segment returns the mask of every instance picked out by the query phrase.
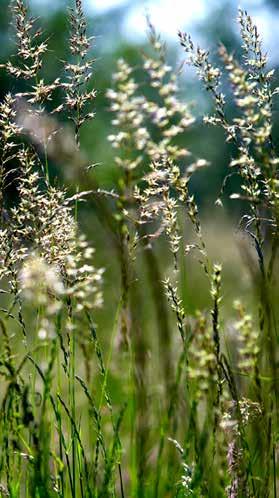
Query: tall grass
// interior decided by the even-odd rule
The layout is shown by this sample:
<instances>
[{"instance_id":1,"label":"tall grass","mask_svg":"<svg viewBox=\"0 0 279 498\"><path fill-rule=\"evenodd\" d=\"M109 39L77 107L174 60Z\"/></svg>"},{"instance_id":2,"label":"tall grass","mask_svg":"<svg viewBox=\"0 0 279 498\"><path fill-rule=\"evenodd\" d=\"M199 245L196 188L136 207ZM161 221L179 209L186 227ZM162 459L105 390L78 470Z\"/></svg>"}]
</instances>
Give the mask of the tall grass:
<instances>
[{"instance_id":1,"label":"tall grass","mask_svg":"<svg viewBox=\"0 0 279 498\"><path fill-rule=\"evenodd\" d=\"M0 325L1 343L0 492L2 497L147 497L277 497L278 488L278 349L276 296L277 292L278 214L278 156L272 135L273 99L278 90L272 86L273 71L268 70L260 36L249 15L240 9L238 18L244 53L239 61L222 46L218 49L224 74L230 79L237 116L230 122L227 117L226 98L221 89L223 72L210 61L210 53L195 45L188 33L178 33L187 63L195 67L199 78L214 102L214 115L203 118L206 124L223 128L226 140L233 143L233 157L217 204L220 208L232 170L241 178L241 190L230 196L247 209L238 226L253 246L243 245L245 264L234 267L234 280L244 270L249 276L249 294L241 293L238 284L228 293L227 260L215 261L191 186L191 177L210 165L206 158L196 157L184 144L195 121L190 104L179 101L178 74L167 62L167 47L147 18L149 51L143 54L141 71L120 59L108 91L113 130L108 139L115 151L115 164L119 175L113 192L98 185L90 166L85 171L94 187L84 192L75 184L76 194L71 196L50 179L49 156L55 156L58 121L66 138L74 136L73 154L76 162L83 162L81 132L82 125L95 116L91 106L97 95L91 84L92 69L91 46L81 0L76 0L69 12L69 58L55 81L45 83L41 74L48 48L37 19L33 18L23 0L12 3L17 45L16 55L2 67L13 78L25 80L25 92L6 95L0 107L0 205L1 215L0 260L1 294ZM117 263L119 281L112 281L95 262L95 252L79 228L79 202L91 198L110 238L109 258ZM203 293L207 306L199 307L193 295ZM107 278L112 290L103 297L102 287ZM101 317L110 316L109 338ZM72 132L63 124L67 118L72 122ZM57 108L53 105L54 95L62 101Z\"/></svg>"}]
</instances>

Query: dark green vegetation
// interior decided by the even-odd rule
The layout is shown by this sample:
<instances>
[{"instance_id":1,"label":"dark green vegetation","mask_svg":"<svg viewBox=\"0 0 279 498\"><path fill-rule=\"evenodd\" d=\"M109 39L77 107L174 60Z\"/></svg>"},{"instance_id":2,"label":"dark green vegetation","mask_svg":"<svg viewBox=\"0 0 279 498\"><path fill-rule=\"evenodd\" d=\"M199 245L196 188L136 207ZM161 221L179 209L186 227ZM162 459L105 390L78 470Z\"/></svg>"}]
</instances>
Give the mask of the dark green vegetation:
<instances>
[{"instance_id":1,"label":"dark green vegetation","mask_svg":"<svg viewBox=\"0 0 279 498\"><path fill-rule=\"evenodd\" d=\"M1 64L2 79L11 90L3 95L0 110L0 261L1 295L0 322L1 343L0 494L4 497L207 497L277 497L278 467L278 313L276 307L278 295L278 155L273 130L273 107L278 91L256 27L246 11L239 10L241 45L237 57L220 45L217 64L206 51L195 45L190 36L181 31L177 40L186 63L194 67L213 104L213 111L200 126L199 144L193 139L196 125L191 103L179 97L177 72L168 64L168 50L148 18L148 43L143 52L114 62L115 71L100 99L92 85L98 87L98 77L91 79L95 65L81 0L75 0L61 36L60 53L55 53L57 68L50 64L51 37L43 31L22 0L16 0L11 5L17 44L12 55ZM226 149L227 165L223 185L216 171L212 178L219 184L211 188L211 166L204 143L218 155ZM238 235L221 213L229 198L235 201L239 215ZM200 217L194 186L201 184L200 193L211 190L206 199L211 211ZM94 163L88 161L83 146L94 147ZM98 152L111 162L110 167L98 164ZM105 146L102 136L107 129L108 114L112 122ZM222 130L213 141L210 129ZM61 187L62 177L70 186L67 192Z\"/></svg>"}]
</instances>

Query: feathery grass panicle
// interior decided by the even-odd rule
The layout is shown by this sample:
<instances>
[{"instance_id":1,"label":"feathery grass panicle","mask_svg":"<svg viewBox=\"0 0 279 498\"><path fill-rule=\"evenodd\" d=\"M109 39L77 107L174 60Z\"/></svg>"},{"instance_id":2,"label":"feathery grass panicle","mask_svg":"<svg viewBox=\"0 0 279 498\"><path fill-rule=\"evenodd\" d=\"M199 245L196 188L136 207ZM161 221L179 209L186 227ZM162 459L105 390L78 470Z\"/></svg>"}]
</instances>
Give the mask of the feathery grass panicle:
<instances>
[{"instance_id":1,"label":"feathery grass panicle","mask_svg":"<svg viewBox=\"0 0 279 498\"><path fill-rule=\"evenodd\" d=\"M96 90L89 87L92 76L92 67L95 60L88 57L92 42L95 37L87 35L87 22L83 10L82 0L74 0L75 6L69 10L70 30L70 53L73 59L65 64L65 69L68 81L62 85L65 90L65 102L55 110L61 112L64 108L69 112L69 117L74 124L75 130L76 143L79 148L80 145L80 130L83 124L94 117L94 112L91 111L92 103L96 97Z\"/></svg>"},{"instance_id":2,"label":"feathery grass panicle","mask_svg":"<svg viewBox=\"0 0 279 498\"><path fill-rule=\"evenodd\" d=\"M41 76L41 73L44 61L44 56L46 55L48 48L47 40L42 40L42 29L36 27L38 19L33 17L28 14L28 8L23 0L15 0L13 8L13 14L15 22L17 42L17 66L10 61L7 62L6 67L7 72L12 76L25 79L29 85L28 91L17 93L17 98L26 98L28 102L32 105L32 112L42 113L44 109L45 102L52 100L53 93L60 85L60 79L56 78L52 83L46 83Z\"/></svg>"},{"instance_id":3,"label":"feathery grass panicle","mask_svg":"<svg viewBox=\"0 0 279 498\"><path fill-rule=\"evenodd\" d=\"M190 155L190 151L180 146L175 143L177 138L183 133L193 124L195 120L188 105L180 100L178 94L179 90L178 77L175 71L171 66L167 64L167 47L156 30L149 17L147 17L147 23L148 29L147 33L151 50L150 54L144 53L143 69L147 73L149 85L153 90L153 97L147 99L144 106L145 111L152 125L156 127L160 134L161 138L156 141L151 138L147 144L148 154L151 160L156 161L160 160L163 155L168 156L170 160L177 161L183 159Z\"/></svg>"},{"instance_id":4,"label":"feathery grass panicle","mask_svg":"<svg viewBox=\"0 0 279 498\"><path fill-rule=\"evenodd\" d=\"M196 69L199 77L205 86L206 90L210 92L214 101L217 114L207 119L209 122L214 125L220 124L227 128L224 107L225 109L225 95L220 91L221 79L222 73L220 69L212 64L209 59L209 52L198 46L196 48L190 35L179 31L178 35L180 44L188 56L187 63L193 65ZM227 131L230 133L233 131L228 129Z\"/></svg>"},{"instance_id":5,"label":"feathery grass panicle","mask_svg":"<svg viewBox=\"0 0 279 498\"><path fill-rule=\"evenodd\" d=\"M41 41L42 31L35 26L37 19L28 15L28 8L23 0L15 0L13 7L13 11L15 18L17 45L17 55L20 63L17 67L9 61L6 66L8 72L12 75L18 78L22 78L28 80L36 80L42 67L43 57L47 50L47 45L45 41Z\"/></svg>"},{"instance_id":6,"label":"feathery grass panicle","mask_svg":"<svg viewBox=\"0 0 279 498\"><path fill-rule=\"evenodd\" d=\"M185 342L186 339L185 334L185 310L184 310L182 302L178 295L178 291L176 287L175 287L171 284L169 278L164 281L165 292L166 290L166 295L170 304L170 305L176 316L177 326L181 336L182 341Z\"/></svg>"},{"instance_id":7,"label":"feathery grass panicle","mask_svg":"<svg viewBox=\"0 0 279 498\"><path fill-rule=\"evenodd\" d=\"M277 163L272 135L272 102L274 93L271 88L271 81L274 71L266 71L267 58L262 49L262 45L258 31L247 12L239 9L239 21L244 53L242 64L237 61L234 56L229 54L224 46L220 46L219 53L225 64L233 89L236 104L240 112L240 117L234 118L232 124L227 120L225 105L225 99L219 89L221 82L221 71L217 68L213 67L209 61L209 52L195 47L190 36L180 32L179 37L181 44L188 56L187 61L195 67L206 88L211 94L215 103L216 115L212 117L205 117L205 122L220 126L225 130L228 141L233 141L237 148L236 157L231 160L230 167L237 167L239 174L244 180L241 187L244 195L232 194L231 198L236 199L243 198L248 201L251 209L251 216L247 218L247 228L254 225L258 244L262 245L262 220L261 207L268 206L272 224L277 225L274 207L277 187L274 179L276 175Z\"/></svg>"},{"instance_id":8,"label":"feathery grass panicle","mask_svg":"<svg viewBox=\"0 0 279 498\"><path fill-rule=\"evenodd\" d=\"M168 438L171 443L173 443L180 456L182 460L182 464L183 472L180 483L177 485L178 489L179 496L188 497L194 496L193 495L194 490L192 486L194 485L192 483L193 479L193 469L183 461L185 457L185 451L177 441L171 438Z\"/></svg>"},{"instance_id":9,"label":"feathery grass panicle","mask_svg":"<svg viewBox=\"0 0 279 498\"><path fill-rule=\"evenodd\" d=\"M197 399L202 399L209 395L210 389L217 381L217 365L211 328L208 323L208 319L203 313L198 313L194 324L193 335L189 348L189 358L188 373Z\"/></svg>"},{"instance_id":10,"label":"feathery grass panicle","mask_svg":"<svg viewBox=\"0 0 279 498\"><path fill-rule=\"evenodd\" d=\"M112 122L113 126L117 129L118 133L109 135L108 139L111 143L113 147L119 151L119 155L115 159L118 165L125 172L133 171L138 166L142 159L142 152L146 147L149 136L146 128L144 122L145 117L143 111L143 107L145 100L142 95L137 95L138 86L135 81L132 75L133 69L121 58L117 63L117 71L113 76L116 88L107 90L107 96L111 103L110 109L116 115ZM137 150L139 156L134 156Z\"/></svg>"},{"instance_id":11,"label":"feathery grass panicle","mask_svg":"<svg viewBox=\"0 0 279 498\"><path fill-rule=\"evenodd\" d=\"M239 359L238 366L240 370L255 375L258 367L260 349L259 344L259 335L253 323L252 316L248 314L242 304L238 301L234 302L234 306L239 315L239 319L235 326L237 331L239 332L240 347L239 352Z\"/></svg>"},{"instance_id":12,"label":"feathery grass panicle","mask_svg":"<svg viewBox=\"0 0 279 498\"><path fill-rule=\"evenodd\" d=\"M16 121L15 99L10 92L4 98L0 105L0 144L1 148L0 165L0 216L2 224L4 220L5 198L5 190L9 183L9 179L13 177L14 170L8 167L9 162L10 162L16 158L17 146L16 137L20 134L21 130Z\"/></svg>"}]
</instances>

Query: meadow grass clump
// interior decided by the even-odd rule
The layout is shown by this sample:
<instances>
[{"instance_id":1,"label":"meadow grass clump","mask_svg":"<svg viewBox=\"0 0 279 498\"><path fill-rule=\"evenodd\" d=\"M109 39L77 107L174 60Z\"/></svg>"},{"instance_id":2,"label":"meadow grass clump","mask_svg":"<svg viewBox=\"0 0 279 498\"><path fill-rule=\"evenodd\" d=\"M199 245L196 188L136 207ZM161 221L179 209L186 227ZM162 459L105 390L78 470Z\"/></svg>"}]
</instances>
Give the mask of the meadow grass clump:
<instances>
[{"instance_id":1,"label":"meadow grass clump","mask_svg":"<svg viewBox=\"0 0 279 498\"><path fill-rule=\"evenodd\" d=\"M74 0L69 11L69 60L61 62L61 75L46 83L41 74L49 48L37 19L33 18L23 0L12 2L17 47L16 56L1 67L13 78L24 80L24 91L6 94L0 106L0 269L1 288L0 327L1 344L0 359L1 390L0 399L0 493L2 497L81 498L239 497L277 497L278 488L278 348L276 303L278 240L278 159L272 131L274 87L258 31L248 13L240 9L238 19L242 44L241 61L221 46L219 50L221 69L210 62L210 53L195 45L188 33L178 33L181 46L213 101L214 115L204 117L204 123L222 128L233 152L228 171L234 170L240 179L240 190L230 196L246 208L238 227L253 245L245 255L249 271L249 297L234 283L232 300L228 288L226 255L220 262L212 255L202 215L192 190L192 179L203 168L211 168L208 159L195 156L186 137L196 122L189 104L180 101L178 73L168 63L167 47L147 17L148 46L143 54L140 67L119 59L108 93L112 130L107 139L115 151L116 185L110 192L93 180L91 168L83 168L92 189L69 194L50 174L49 159L55 160L57 128L70 142L75 161L83 161L81 132L83 124L94 117L92 106L98 94L91 87L92 65L91 42L81 0ZM96 201L95 209L111 239L107 271L98 265L98 255L105 247L93 248L81 229L79 203L89 198ZM223 73L229 77L236 110L231 122L222 85ZM198 297L190 307L190 297L203 292L207 306L200 306ZM221 196L225 196L229 172L216 204L222 205ZM117 268L117 277L110 281L111 260ZM111 329L106 328L105 314L110 319ZM244 271L241 265L234 273Z\"/></svg>"}]
</instances>

